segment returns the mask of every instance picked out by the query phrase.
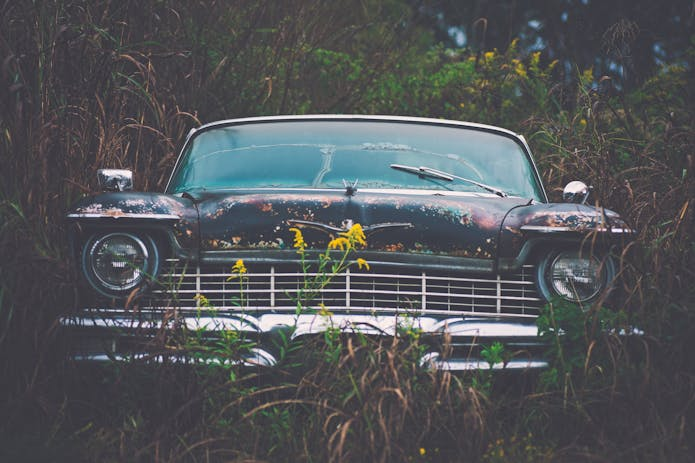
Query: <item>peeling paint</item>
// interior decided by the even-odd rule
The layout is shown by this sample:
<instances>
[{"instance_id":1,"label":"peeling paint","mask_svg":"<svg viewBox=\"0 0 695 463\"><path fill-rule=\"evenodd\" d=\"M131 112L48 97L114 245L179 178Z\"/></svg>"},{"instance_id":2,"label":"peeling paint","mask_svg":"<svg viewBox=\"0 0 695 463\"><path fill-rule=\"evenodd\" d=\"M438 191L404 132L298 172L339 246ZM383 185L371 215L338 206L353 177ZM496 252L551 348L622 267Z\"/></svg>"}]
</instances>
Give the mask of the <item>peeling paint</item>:
<instances>
[{"instance_id":1,"label":"peeling paint","mask_svg":"<svg viewBox=\"0 0 695 463\"><path fill-rule=\"evenodd\" d=\"M512 258L518 255L526 240L543 233L547 236L548 232L556 230L554 239L558 238L557 233L567 236L585 235L596 232L600 232L599 240L623 240L625 235L613 236L610 231L612 227L627 229L627 225L615 212L590 206L566 203L556 204L537 204L519 208L512 210L506 219L502 228L500 247L500 257Z\"/></svg>"},{"instance_id":2,"label":"peeling paint","mask_svg":"<svg viewBox=\"0 0 695 463\"><path fill-rule=\"evenodd\" d=\"M369 250L440 255L461 255L491 259L495 257L497 236L501 221L509 209L528 202L520 198L460 197L429 196L404 194L359 193L348 198L341 192L307 192L302 194L291 191L268 194L249 193L245 194L207 193L200 201L202 250L213 250L230 245L234 249L276 249L283 246L277 243L292 242L288 229L295 225L306 231L305 240L310 248L321 249L344 228L344 223L360 223L366 230Z\"/></svg>"},{"instance_id":3,"label":"peeling paint","mask_svg":"<svg viewBox=\"0 0 695 463\"><path fill-rule=\"evenodd\" d=\"M108 220L135 214L146 219L148 214L181 218L170 225L173 238L184 248L206 250L269 250L286 249L293 239L288 229L295 224L303 229L308 247L321 250L349 223L361 223L367 232L368 250L375 251L490 259L516 256L525 242L532 236L533 227L554 227L576 233L586 233L612 225L626 229L627 225L614 212L577 204L539 204L527 205L528 201L520 198L427 196L423 195L364 192L348 197L341 192L305 192L253 193L204 192L198 203L200 220L195 206L187 199L153 193L107 193L82 200L72 212L104 216ZM320 225L315 227L300 225L296 221L310 222Z\"/></svg>"},{"instance_id":4,"label":"peeling paint","mask_svg":"<svg viewBox=\"0 0 695 463\"><path fill-rule=\"evenodd\" d=\"M198 250L198 218L196 210L191 200L155 193L128 192L111 192L83 198L68 213L68 219L75 221L87 221L92 224L132 223L120 221L127 220L136 220L138 224L145 224L171 227L169 231L172 238L183 248ZM116 218L119 222L111 222Z\"/></svg>"},{"instance_id":5,"label":"peeling paint","mask_svg":"<svg viewBox=\"0 0 695 463\"><path fill-rule=\"evenodd\" d=\"M145 207L146 205L145 200L140 198L138 199L129 199L122 202L122 205L125 207L131 208L139 206L141 207Z\"/></svg>"}]
</instances>

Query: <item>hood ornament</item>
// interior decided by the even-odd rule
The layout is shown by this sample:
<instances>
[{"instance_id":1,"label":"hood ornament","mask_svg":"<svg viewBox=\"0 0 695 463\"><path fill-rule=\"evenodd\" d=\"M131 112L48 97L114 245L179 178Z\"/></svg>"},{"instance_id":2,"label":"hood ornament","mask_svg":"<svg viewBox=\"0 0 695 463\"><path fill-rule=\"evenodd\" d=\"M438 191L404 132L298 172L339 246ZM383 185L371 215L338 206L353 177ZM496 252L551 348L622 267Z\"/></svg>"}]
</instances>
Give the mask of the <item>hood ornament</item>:
<instances>
[{"instance_id":1,"label":"hood ornament","mask_svg":"<svg viewBox=\"0 0 695 463\"><path fill-rule=\"evenodd\" d=\"M354 196L354 195L357 191L357 185L359 180L355 179L354 183L350 184L349 182L344 179L342 181L344 186L346 190L346 196Z\"/></svg>"},{"instance_id":2,"label":"hood ornament","mask_svg":"<svg viewBox=\"0 0 695 463\"><path fill-rule=\"evenodd\" d=\"M311 228L317 230L333 235L346 232L356 223L351 219L346 219L342 221L340 227L322 223L303 220L290 219L286 222L292 226ZM362 226L362 229L366 236L369 236L373 234L384 230L396 228L406 228L404 229L414 228L413 223L387 222L389 223L384 223Z\"/></svg>"}]
</instances>

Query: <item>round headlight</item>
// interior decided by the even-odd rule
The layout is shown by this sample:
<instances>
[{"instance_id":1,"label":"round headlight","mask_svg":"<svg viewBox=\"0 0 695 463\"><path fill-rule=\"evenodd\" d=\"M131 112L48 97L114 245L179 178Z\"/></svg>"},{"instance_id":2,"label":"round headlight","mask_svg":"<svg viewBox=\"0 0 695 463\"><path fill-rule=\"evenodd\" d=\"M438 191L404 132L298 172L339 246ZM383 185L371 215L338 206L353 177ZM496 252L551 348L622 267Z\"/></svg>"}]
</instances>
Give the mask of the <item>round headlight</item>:
<instances>
[{"instance_id":1,"label":"round headlight","mask_svg":"<svg viewBox=\"0 0 695 463\"><path fill-rule=\"evenodd\" d=\"M577 303L590 302L600 295L614 276L614 272L611 259L601 260L593 255L588 255L572 250L567 250L548 255L539 265L538 280L541 291L547 299L558 296L566 300Z\"/></svg>"},{"instance_id":2,"label":"round headlight","mask_svg":"<svg viewBox=\"0 0 695 463\"><path fill-rule=\"evenodd\" d=\"M99 291L110 296L117 295L124 295L156 272L157 264L156 246L148 239L144 239L129 233L112 233L94 237L89 239L83 251L83 268L88 281Z\"/></svg>"}]
</instances>

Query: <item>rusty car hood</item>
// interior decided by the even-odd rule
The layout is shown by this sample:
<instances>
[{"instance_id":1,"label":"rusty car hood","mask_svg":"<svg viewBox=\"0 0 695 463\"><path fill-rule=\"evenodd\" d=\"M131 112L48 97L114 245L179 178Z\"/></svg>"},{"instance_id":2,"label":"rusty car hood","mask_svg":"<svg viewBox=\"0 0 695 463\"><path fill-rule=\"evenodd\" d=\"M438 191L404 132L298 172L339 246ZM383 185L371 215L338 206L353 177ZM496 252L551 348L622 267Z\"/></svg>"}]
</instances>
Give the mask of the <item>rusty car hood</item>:
<instances>
[{"instance_id":1,"label":"rusty car hood","mask_svg":"<svg viewBox=\"0 0 695 463\"><path fill-rule=\"evenodd\" d=\"M423 190L360 190L351 197L341 190L308 190L201 191L190 197L152 193L130 192L108 193L84 198L68 212L69 221L87 226L134 228L155 227L171 231L174 255L185 258L195 258L199 252L275 250L292 250L293 235L289 228L300 227L309 248L324 250L329 242L356 222L363 226L367 239L367 251L477 259L496 262L501 270L512 270L518 268L530 246L543 246L544 242L562 237L575 238L598 232L598 238L612 242L630 240L634 232L615 212L586 205L541 203L518 197L500 197L490 194L435 192Z\"/></svg>"},{"instance_id":2,"label":"rusty car hood","mask_svg":"<svg viewBox=\"0 0 695 463\"><path fill-rule=\"evenodd\" d=\"M199 194L198 203L200 226L201 251L269 249L292 249L292 227L300 228L309 247L324 250L329 241L353 224L360 223L367 237L367 250L443 255L483 259L495 259L497 251L497 242L502 222L510 209L530 203L529 199L517 198L503 198L488 194L449 194L373 190L359 192L350 196L339 190L284 190L286 191L206 192Z\"/></svg>"}]
</instances>

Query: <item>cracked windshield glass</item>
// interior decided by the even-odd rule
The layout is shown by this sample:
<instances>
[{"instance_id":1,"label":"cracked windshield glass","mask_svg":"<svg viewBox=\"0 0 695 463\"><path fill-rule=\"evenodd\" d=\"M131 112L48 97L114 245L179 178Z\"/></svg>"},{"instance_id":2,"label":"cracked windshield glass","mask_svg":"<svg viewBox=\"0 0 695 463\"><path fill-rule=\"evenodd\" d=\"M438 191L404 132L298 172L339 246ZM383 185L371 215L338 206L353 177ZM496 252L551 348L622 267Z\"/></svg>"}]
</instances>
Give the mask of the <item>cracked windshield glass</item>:
<instances>
[{"instance_id":1,"label":"cracked windshield glass","mask_svg":"<svg viewBox=\"0 0 695 463\"><path fill-rule=\"evenodd\" d=\"M351 182L358 180L360 189L409 189L487 193L472 183L417 174L391 168L393 164L419 167L423 166L494 187L510 195L541 200L542 194L532 165L522 147L506 136L477 129L405 123L344 121L295 121L223 127L202 132L192 140L176 173L170 188L175 193L194 190L265 188L344 188L344 180Z\"/></svg>"}]
</instances>

